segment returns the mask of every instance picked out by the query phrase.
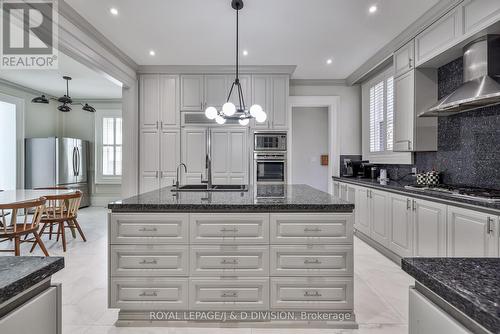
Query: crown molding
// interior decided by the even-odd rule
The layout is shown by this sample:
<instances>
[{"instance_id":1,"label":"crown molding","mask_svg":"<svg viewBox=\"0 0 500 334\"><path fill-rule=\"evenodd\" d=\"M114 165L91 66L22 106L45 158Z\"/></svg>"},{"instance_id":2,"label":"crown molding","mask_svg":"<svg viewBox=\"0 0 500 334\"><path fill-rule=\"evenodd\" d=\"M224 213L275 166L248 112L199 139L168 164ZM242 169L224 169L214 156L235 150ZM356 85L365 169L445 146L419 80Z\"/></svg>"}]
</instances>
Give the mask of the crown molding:
<instances>
[{"instance_id":1,"label":"crown molding","mask_svg":"<svg viewBox=\"0 0 500 334\"><path fill-rule=\"evenodd\" d=\"M137 72L139 74L231 74L235 73L235 65L139 65ZM239 67L239 72L242 74L277 74L292 75L297 67L296 65L244 65Z\"/></svg>"},{"instance_id":2,"label":"crown molding","mask_svg":"<svg viewBox=\"0 0 500 334\"><path fill-rule=\"evenodd\" d=\"M17 84L7 80L3 79L0 78L0 85L9 87L9 88L18 90L31 95L39 96L43 94L48 98L54 97L52 96L43 92L33 89Z\"/></svg>"},{"instance_id":3,"label":"crown molding","mask_svg":"<svg viewBox=\"0 0 500 334\"><path fill-rule=\"evenodd\" d=\"M375 71L379 70L391 62L392 62L393 52L398 49L410 41L427 28L451 10L464 1L462 0L441 0L426 12L401 33L378 51L363 64L351 74L346 79L348 85L358 84L363 81Z\"/></svg>"},{"instance_id":4,"label":"crown molding","mask_svg":"<svg viewBox=\"0 0 500 334\"><path fill-rule=\"evenodd\" d=\"M348 82L344 79L291 79L290 82L290 86L346 86Z\"/></svg>"}]
</instances>

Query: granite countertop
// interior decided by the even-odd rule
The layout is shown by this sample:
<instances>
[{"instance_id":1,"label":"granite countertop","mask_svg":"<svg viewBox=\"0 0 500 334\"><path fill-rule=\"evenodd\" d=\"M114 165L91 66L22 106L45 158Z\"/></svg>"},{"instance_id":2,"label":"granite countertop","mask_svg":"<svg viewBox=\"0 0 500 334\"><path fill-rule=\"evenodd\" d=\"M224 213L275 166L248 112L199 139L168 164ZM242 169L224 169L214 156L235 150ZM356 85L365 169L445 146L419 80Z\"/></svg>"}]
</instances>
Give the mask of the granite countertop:
<instances>
[{"instance_id":1,"label":"granite countertop","mask_svg":"<svg viewBox=\"0 0 500 334\"><path fill-rule=\"evenodd\" d=\"M500 211L500 203L488 202L468 199L460 198L444 193L414 189L408 189L404 186L415 184L410 181L390 181L383 185L377 180L349 177L333 177L334 180L342 182L384 190L411 194L417 196L428 197L449 202L450 201L463 204L467 206L472 206L496 211Z\"/></svg>"},{"instance_id":2,"label":"granite countertop","mask_svg":"<svg viewBox=\"0 0 500 334\"><path fill-rule=\"evenodd\" d=\"M142 194L126 199L110 203L107 207L114 212L167 212L171 211L202 212L210 211L217 212L237 211L242 212L271 212L275 211L296 212L353 212L354 204L342 200L329 194L306 185L260 185L256 187L250 187L247 192L172 192L172 187L168 187Z\"/></svg>"},{"instance_id":3,"label":"granite countertop","mask_svg":"<svg viewBox=\"0 0 500 334\"><path fill-rule=\"evenodd\" d=\"M46 257L26 256L22 257L8 256L0 256L0 304L12 298L64 268L64 257Z\"/></svg>"},{"instance_id":4,"label":"granite countertop","mask_svg":"<svg viewBox=\"0 0 500 334\"><path fill-rule=\"evenodd\" d=\"M500 327L500 258L403 258L402 263L402 269L412 276L419 282L459 310L486 328L494 333L499 333Z\"/></svg>"}]
</instances>

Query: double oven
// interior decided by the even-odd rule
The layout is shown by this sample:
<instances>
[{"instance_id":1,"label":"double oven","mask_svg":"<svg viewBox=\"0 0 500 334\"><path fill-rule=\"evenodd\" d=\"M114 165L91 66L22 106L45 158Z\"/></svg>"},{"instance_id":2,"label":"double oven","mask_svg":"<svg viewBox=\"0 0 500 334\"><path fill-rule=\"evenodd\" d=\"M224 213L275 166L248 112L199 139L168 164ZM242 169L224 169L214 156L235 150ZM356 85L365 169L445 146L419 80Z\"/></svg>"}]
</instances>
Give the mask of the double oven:
<instances>
[{"instance_id":1,"label":"double oven","mask_svg":"<svg viewBox=\"0 0 500 334\"><path fill-rule=\"evenodd\" d=\"M286 184L287 180L287 136L286 132L258 132L260 131L254 133L254 184Z\"/></svg>"}]
</instances>

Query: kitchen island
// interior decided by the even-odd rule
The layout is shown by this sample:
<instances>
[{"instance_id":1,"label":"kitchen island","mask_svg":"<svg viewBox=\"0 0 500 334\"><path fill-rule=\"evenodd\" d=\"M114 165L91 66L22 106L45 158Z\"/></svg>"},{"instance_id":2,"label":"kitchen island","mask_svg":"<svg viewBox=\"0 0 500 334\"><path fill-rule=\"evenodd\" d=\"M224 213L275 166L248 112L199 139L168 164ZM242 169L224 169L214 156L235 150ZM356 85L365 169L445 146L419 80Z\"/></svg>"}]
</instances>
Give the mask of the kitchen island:
<instances>
[{"instance_id":1,"label":"kitchen island","mask_svg":"<svg viewBox=\"0 0 500 334\"><path fill-rule=\"evenodd\" d=\"M195 192L175 192L171 186L109 204L109 307L120 309L117 326L238 326L295 326L343 328L357 328L353 307L353 216L354 205L305 185L265 185L243 191Z\"/></svg>"}]
</instances>

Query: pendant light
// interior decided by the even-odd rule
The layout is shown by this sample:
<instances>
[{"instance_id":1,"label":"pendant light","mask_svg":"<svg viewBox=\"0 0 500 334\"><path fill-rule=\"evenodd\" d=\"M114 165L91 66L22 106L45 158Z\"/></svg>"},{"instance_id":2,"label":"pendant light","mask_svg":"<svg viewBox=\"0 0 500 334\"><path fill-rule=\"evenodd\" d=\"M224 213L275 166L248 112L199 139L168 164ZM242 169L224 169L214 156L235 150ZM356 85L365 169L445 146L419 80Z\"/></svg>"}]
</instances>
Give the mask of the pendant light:
<instances>
[{"instance_id":1,"label":"pendant light","mask_svg":"<svg viewBox=\"0 0 500 334\"><path fill-rule=\"evenodd\" d=\"M226 123L227 119L231 119L238 120L240 125L245 126L249 124L249 120L253 118L258 122L262 123L266 121L267 115L259 104L252 105L249 110L246 107L244 97L239 78L239 12L243 7L244 5L242 0L232 0L231 5L234 10L236 10L236 68L235 79L231 86L226 102L222 105L222 110L217 110L214 106L209 106L205 111L205 115L208 119L215 120L217 124L221 125ZM234 90L238 97L238 106L235 106L230 100Z\"/></svg>"},{"instance_id":2,"label":"pendant light","mask_svg":"<svg viewBox=\"0 0 500 334\"><path fill-rule=\"evenodd\" d=\"M71 105L73 104L73 100L69 95L69 81L73 79L68 76L63 76L63 78L66 82L66 94L56 99L51 97L50 99L55 100L61 103L61 104L57 109L62 112L69 112L72 110ZM41 96L33 98L31 102L39 104L49 104L49 99L45 95L41 95ZM85 104L77 103L82 106L82 110L93 113L96 112L95 108L86 103Z\"/></svg>"}]
</instances>

